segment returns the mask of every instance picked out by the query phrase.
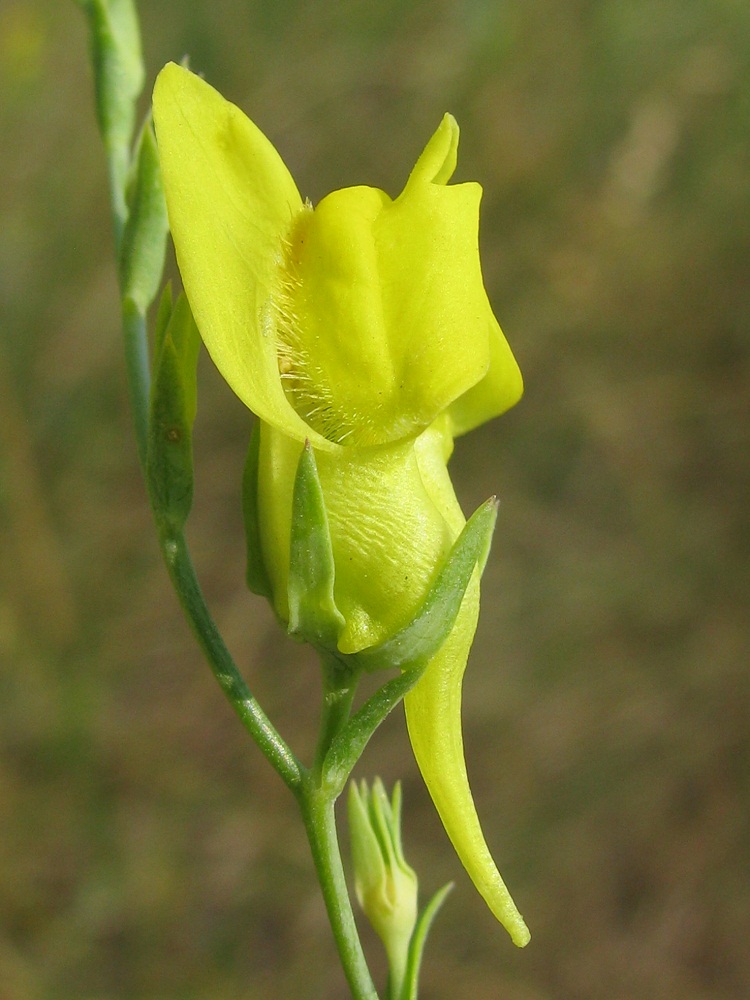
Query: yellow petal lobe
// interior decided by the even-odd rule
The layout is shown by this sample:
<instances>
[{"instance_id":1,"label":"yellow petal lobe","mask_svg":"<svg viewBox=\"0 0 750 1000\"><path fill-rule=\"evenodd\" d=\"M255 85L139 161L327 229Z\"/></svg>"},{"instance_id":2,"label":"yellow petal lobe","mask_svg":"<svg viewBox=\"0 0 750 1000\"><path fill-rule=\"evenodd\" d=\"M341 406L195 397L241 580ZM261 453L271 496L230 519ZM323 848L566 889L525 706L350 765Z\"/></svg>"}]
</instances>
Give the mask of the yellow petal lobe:
<instances>
[{"instance_id":1,"label":"yellow petal lobe","mask_svg":"<svg viewBox=\"0 0 750 1000\"><path fill-rule=\"evenodd\" d=\"M280 382L275 327L280 264L287 235L303 204L293 179L273 146L246 116L199 77L172 62L158 76L153 97L154 119L170 224L183 283L202 338L220 372L243 402L263 419L275 424L296 440L310 438L317 447L332 447L304 423L287 399Z\"/></svg>"}]
</instances>

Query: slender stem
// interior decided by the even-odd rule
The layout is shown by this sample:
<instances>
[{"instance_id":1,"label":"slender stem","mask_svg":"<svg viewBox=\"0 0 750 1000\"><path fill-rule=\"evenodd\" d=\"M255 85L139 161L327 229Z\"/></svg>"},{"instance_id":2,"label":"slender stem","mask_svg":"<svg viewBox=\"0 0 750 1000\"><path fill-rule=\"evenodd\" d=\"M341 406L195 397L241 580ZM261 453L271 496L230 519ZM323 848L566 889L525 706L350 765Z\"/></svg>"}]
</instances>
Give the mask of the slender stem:
<instances>
[{"instance_id":1,"label":"slender stem","mask_svg":"<svg viewBox=\"0 0 750 1000\"><path fill-rule=\"evenodd\" d=\"M299 800L312 855L341 962L354 1000L378 1000L378 995L373 984L359 938L347 887L338 842L335 819L335 797L325 788L316 784L311 773L301 787Z\"/></svg>"},{"instance_id":2,"label":"slender stem","mask_svg":"<svg viewBox=\"0 0 750 1000\"><path fill-rule=\"evenodd\" d=\"M184 612L205 655L216 679L244 725L260 749L290 789L295 790L302 780L302 767L294 754L279 734L249 689L236 666L208 609L196 576L184 536L180 531L160 537L165 561Z\"/></svg>"},{"instance_id":3,"label":"slender stem","mask_svg":"<svg viewBox=\"0 0 750 1000\"><path fill-rule=\"evenodd\" d=\"M387 682L372 695L352 717L346 721L333 736L326 758L326 777L331 782L338 782L342 788L362 754L367 744L378 727L422 675L426 665L412 668Z\"/></svg>"},{"instance_id":4,"label":"slender stem","mask_svg":"<svg viewBox=\"0 0 750 1000\"><path fill-rule=\"evenodd\" d=\"M347 670L334 658L321 653L323 685L323 700L314 765L301 784L298 796L313 858L343 969L355 1000L378 1000L362 948L354 917L341 859L335 819L335 802L344 785L339 775L329 776L325 761L331 745L348 721L355 692L362 672Z\"/></svg>"},{"instance_id":5,"label":"slender stem","mask_svg":"<svg viewBox=\"0 0 750 1000\"><path fill-rule=\"evenodd\" d=\"M401 1000L403 995L409 956L410 939L404 936L397 942L392 942L388 954L389 969L388 986L388 1000Z\"/></svg>"},{"instance_id":6,"label":"slender stem","mask_svg":"<svg viewBox=\"0 0 750 1000\"><path fill-rule=\"evenodd\" d=\"M322 781L324 762L333 742L349 719L352 703L362 671L344 669L336 660L321 653L321 662L323 678L323 699L317 747L313 772L318 780ZM348 775L344 775L334 794L339 794Z\"/></svg>"}]
</instances>

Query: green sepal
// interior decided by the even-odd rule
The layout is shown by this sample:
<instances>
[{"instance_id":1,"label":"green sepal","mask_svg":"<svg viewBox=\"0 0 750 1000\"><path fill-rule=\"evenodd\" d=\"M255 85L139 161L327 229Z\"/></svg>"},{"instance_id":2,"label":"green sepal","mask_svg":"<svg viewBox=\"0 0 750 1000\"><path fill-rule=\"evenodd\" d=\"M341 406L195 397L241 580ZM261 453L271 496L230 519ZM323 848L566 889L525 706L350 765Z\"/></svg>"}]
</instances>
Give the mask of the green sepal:
<instances>
[{"instance_id":1,"label":"green sepal","mask_svg":"<svg viewBox=\"0 0 750 1000\"><path fill-rule=\"evenodd\" d=\"M326 508L312 446L306 442L299 459L293 490L288 587L288 632L322 649L335 650L337 638L346 622L337 607L334 596L335 567Z\"/></svg>"},{"instance_id":2,"label":"green sepal","mask_svg":"<svg viewBox=\"0 0 750 1000\"><path fill-rule=\"evenodd\" d=\"M431 659L440 648L452 629L475 565L481 573L487 558L497 515L497 500L493 497L480 506L464 527L412 622L397 634L378 646L342 658L345 662L369 671L399 667L403 673L384 684L370 696L333 739L325 758L324 769L327 781L334 787L341 789L372 736L387 716L422 677Z\"/></svg>"},{"instance_id":3,"label":"green sepal","mask_svg":"<svg viewBox=\"0 0 750 1000\"><path fill-rule=\"evenodd\" d=\"M428 934L432 924L443 903L453 887L453 883L449 882L435 893L419 916L410 941L406 972L400 995L393 1000L417 1000L418 992L418 980L422 957Z\"/></svg>"},{"instance_id":4,"label":"green sepal","mask_svg":"<svg viewBox=\"0 0 750 1000\"><path fill-rule=\"evenodd\" d=\"M427 662L441 647L453 628L465 593L475 567L482 569L487 557L496 520L498 503L493 496L479 507L466 524L436 576L424 600L410 623L383 643L351 655L351 659L361 668L367 671L395 668L412 668Z\"/></svg>"},{"instance_id":5,"label":"green sepal","mask_svg":"<svg viewBox=\"0 0 750 1000\"><path fill-rule=\"evenodd\" d=\"M133 159L132 171L126 196L128 213L119 254L120 283L123 297L130 298L142 313L146 312L157 293L163 270L169 228L155 136L149 117L141 130Z\"/></svg>"},{"instance_id":6,"label":"green sepal","mask_svg":"<svg viewBox=\"0 0 750 1000\"><path fill-rule=\"evenodd\" d=\"M165 285L158 305L154 322L153 335L153 357L156 362L160 356L161 352L171 316L173 308L172 286L169 280Z\"/></svg>"},{"instance_id":7,"label":"green sepal","mask_svg":"<svg viewBox=\"0 0 750 1000\"><path fill-rule=\"evenodd\" d=\"M168 288L162 297L157 318L156 353L151 398L146 472L151 502L159 528L181 530L191 509L193 493L192 429L196 413L197 399L196 371L200 342L200 337L184 293L178 297L165 322L171 292Z\"/></svg>"},{"instance_id":8,"label":"green sepal","mask_svg":"<svg viewBox=\"0 0 750 1000\"><path fill-rule=\"evenodd\" d=\"M143 87L144 71L136 11L133 0L77 0L88 16L91 30L92 61L94 68L97 117L102 135L108 148L123 150L129 146L135 124L134 104Z\"/></svg>"},{"instance_id":9,"label":"green sepal","mask_svg":"<svg viewBox=\"0 0 750 1000\"><path fill-rule=\"evenodd\" d=\"M261 421L256 418L252 429L242 479L242 500L246 542L246 583L251 592L272 601L273 591L263 558L258 513L258 479L260 444Z\"/></svg>"}]
</instances>

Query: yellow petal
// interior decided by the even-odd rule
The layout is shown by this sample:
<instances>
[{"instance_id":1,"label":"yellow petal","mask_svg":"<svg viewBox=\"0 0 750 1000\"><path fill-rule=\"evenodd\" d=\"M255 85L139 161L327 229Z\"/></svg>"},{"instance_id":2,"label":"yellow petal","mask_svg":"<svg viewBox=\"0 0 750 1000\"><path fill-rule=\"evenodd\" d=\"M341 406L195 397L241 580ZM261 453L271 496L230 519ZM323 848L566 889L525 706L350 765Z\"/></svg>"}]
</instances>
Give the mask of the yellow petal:
<instances>
[{"instance_id":1,"label":"yellow petal","mask_svg":"<svg viewBox=\"0 0 750 1000\"><path fill-rule=\"evenodd\" d=\"M520 369L494 316L491 316L489 333L490 359L489 369L481 381L456 400L449 408L453 434L457 437L501 414L517 403L523 392L523 382Z\"/></svg>"},{"instance_id":2,"label":"yellow petal","mask_svg":"<svg viewBox=\"0 0 750 1000\"><path fill-rule=\"evenodd\" d=\"M280 332L285 384L297 411L323 435L350 447L390 441L413 431L412 423L401 421L400 407L394 406L395 374L391 354L390 331L384 323L383 306L384 290L373 232L375 222L390 199L381 191L365 186L336 191L323 199L313 212L301 213L291 235L286 263L287 297Z\"/></svg>"},{"instance_id":3,"label":"yellow petal","mask_svg":"<svg viewBox=\"0 0 750 1000\"><path fill-rule=\"evenodd\" d=\"M381 264L381 282L387 290L383 305L386 324L390 327L392 363L397 374L398 404L416 427L425 427L455 400L482 379L489 367L489 328L493 317L483 284L478 249L478 222L481 187L474 183L446 186L435 183L418 183L411 178L403 193L376 221L376 236Z\"/></svg>"},{"instance_id":4,"label":"yellow petal","mask_svg":"<svg viewBox=\"0 0 750 1000\"><path fill-rule=\"evenodd\" d=\"M497 327L484 289L478 251L478 220L481 189L476 183L445 186L456 164L458 129L453 118L446 116L417 162L401 195L394 202L382 192L365 186L337 191L323 199L313 212L300 213L294 225L286 260L286 304L281 336L287 390L297 411L324 436L349 446L384 444L419 433L485 376L490 364L490 333Z\"/></svg>"},{"instance_id":5,"label":"yellow petal","mask_svg":"<svg viewBox=\"0 0 750 1000\"><path fill-rule=\"evenodd\" d=\"M414 183L422 183L447 184L456 168L459 136L459 128L454 116L445 113L440 125L427 144L411 173L407 185Z\"/></svg>"},{"instance_id":6,"label":"yellow petal","mask_svg":"<svg viewBox=\"0 0 750 1000\"><path fill-rule=\"evenodd\" d=\"M308 427L290 404L280 383L275 329L280 265L284 244L294 219L304 206L293 180L274 147L241 111L193 73L172 63L159 73L153 99L155 125L171 230L184 286L203 339L218 369L243 402L261 417L302 442L307 436L321 449L332 446Z\"/></svg>"}]
</instances>

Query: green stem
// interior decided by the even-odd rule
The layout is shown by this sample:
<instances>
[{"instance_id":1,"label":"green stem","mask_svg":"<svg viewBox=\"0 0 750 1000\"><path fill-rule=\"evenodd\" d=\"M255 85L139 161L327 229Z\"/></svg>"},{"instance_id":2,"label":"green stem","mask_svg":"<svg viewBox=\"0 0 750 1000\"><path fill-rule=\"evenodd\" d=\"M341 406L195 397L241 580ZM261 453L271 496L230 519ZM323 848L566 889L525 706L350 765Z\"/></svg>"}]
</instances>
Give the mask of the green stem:
<instances>
[{"instance_id":1,"label":"green stem","mask_svg":"<svg viewBox=\"0 0 750 1000\"><path fill-rule=\"evenodd\" d=\"M270 721L252 694L237 668L207 608L182 531L161 535L160 540L166 564L180 603L216 679L252 738L288 787L295 791L302 781L303 770L296 757Z\"/></svg>"},{"instance_id":2,"label":"green stem","mask_svg":"<svg viewBox=\"0 0 750 1000\"><path fill-rule=\"evenodd\" d=\"M326 757L335 739L349 720L352 703L362 671L346 669L334 658L321 653L321 661L323 680L323 701L319 729L318 741L313 771L318 781L323 780L323 770ZM348 775L344 775L334 791L336 795L340 794Z\"/></svg>"},{"instance_id":3,"label":"green stem","mask_svg":"<svg viewBox=\"0 0 750 1000\"><path fill-rule=\"evenodd\" d=\"M149 417L150 373L147 328L146 317L131 300L126 298L122 304L122 317L127 378L140 465L144 471L146 467Z\"/></svg>"},{"instance_id":4,"label":"green stem","mask_svg":"<svg viewBox=\"0 0 750 1000\"><path fill-rule=\"evenodd\" d=\"M402 1000L408 964L410 940L403 936L397 944L393 943L388 951L389 972L388 983L388 1000Z\"/></svg>"},{"instance_id":5,"label":"green stem","mask_svg":"<svg viewBox=\"0 0 750 1000\"><path fill-rule=\"evenodd\" d=\"M378 995L373 984L359 938L347 887L338 842L335 819L335 796L324 786L317 785L310 773L298 796L312 855L341 962L354 1000L378 1000Z\"/></svg>"}]
</instances>

